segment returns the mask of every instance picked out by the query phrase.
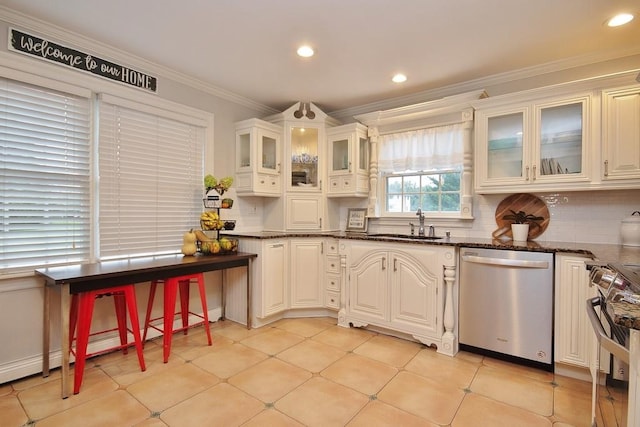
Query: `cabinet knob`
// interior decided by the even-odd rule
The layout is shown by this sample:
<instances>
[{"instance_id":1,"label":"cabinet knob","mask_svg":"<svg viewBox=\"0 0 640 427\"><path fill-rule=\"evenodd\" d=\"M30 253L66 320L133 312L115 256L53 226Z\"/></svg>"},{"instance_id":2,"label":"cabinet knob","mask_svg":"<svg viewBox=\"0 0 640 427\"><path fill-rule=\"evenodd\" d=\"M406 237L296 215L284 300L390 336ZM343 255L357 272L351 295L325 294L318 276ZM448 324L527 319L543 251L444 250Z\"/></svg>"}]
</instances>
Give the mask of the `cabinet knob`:
<instances>
[{"instance_id":1,"label":"cabinet knob","mask_svg":"<svg viewBox=\"0 0 640 427\"><path fill-rule=\"evenodd\" d=\"M263 184L266 182L263 180L261 180L260 183Z\"/></svg>"},{"instance_id":2,"label":"cabinet knob","mask_svg":"<svg viewBox=\"0 0 640 427\"><path fill-rule=\"evenodd\" d=\"M335 187L337 186L337 183L336 182L332 182L332 186Z\"/></svg>"}]
</instances>

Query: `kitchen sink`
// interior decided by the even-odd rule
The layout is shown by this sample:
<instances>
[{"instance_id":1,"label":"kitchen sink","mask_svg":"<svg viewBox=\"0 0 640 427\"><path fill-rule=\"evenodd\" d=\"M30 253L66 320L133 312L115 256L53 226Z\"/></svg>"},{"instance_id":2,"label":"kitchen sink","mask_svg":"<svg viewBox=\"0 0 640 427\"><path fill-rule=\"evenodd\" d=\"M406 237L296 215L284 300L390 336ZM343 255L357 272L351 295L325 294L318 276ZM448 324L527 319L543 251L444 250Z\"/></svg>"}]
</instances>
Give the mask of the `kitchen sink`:
<instances>
[{"instance_id":1,"label":"kitchen sink","mask_svg":"<svg viewBox=\"0 0 640 427\"><path fill-rule=\"evenodd\" d=\"M404 234L384 233L379 234L370 234L369 236L373 237L377 237L396 238L401 239L422 240L438 240L444 238L437 236L424 236Z\"/></svg>"}]
</instances>

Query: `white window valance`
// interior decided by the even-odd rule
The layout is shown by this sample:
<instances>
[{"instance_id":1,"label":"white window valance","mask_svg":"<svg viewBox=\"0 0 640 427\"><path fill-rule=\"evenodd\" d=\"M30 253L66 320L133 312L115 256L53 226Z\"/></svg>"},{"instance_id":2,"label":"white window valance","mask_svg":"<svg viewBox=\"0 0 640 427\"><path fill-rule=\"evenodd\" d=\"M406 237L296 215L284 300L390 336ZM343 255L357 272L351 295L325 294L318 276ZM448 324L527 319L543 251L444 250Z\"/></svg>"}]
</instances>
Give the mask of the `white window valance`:
<instances>
[{"instance_id":1,"label":"white window valance","mask_svg":"<svg viewBox=\"0 0 640 427\"><path fill-rule=\"evenodd\" d=\"M408 131L393 134L381 135L379 145L378 162L379 172L386 173L413 171L424 171L462 168L464 153L464 138L463 123L455 124Z\"/></svg>"}]
</instances>

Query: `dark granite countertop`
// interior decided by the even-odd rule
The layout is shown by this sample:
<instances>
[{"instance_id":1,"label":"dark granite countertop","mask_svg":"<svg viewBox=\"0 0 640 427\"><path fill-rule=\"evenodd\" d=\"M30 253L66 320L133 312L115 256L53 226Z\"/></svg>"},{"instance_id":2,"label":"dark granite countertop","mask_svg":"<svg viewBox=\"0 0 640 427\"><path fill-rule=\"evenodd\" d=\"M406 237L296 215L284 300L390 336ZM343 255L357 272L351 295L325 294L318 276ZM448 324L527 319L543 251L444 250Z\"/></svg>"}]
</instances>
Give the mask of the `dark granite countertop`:
<instances>
[{"instance_id":1,"label":"dark granite countertop","mask_svg":"<svg viewBox=\"0 0 640 427\"><path fill-rule=\"evenodd\" d=\"M240 233L226 232L224 234L235 237L262 239L305 237L326 237L346 239L376 241L386 241L402 243L466 247L543 252L560 253L570 253L582 255L604 263L614 262L619 263L635 263L640 264L640 247L629 247L613 244L598 244L536 240L526 242L514 242L510 240L499 240L487 238L475 238L471 237L459 238L454 237L431 240L391 237L384 237L361 233L333 232L279 232L267 231L265 232L244 232Z\"/></svg>"}]
</instances>

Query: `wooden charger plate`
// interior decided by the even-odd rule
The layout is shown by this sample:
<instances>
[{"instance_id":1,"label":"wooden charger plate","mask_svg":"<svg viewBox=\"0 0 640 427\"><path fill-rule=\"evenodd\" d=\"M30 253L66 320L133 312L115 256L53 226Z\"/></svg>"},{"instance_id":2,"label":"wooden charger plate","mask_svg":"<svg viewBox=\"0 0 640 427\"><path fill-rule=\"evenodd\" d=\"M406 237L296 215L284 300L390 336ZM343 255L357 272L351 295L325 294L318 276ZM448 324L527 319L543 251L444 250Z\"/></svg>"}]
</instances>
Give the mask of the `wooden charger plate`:
<instances>
[{"instance_id":1,"label":"wooden charger plate","mask_svg":"<svg viewBox=\"0 0 640 427\"><path fill-rule=\"evenodd\" d=\"M513 238L511 228L512 221L503 219L504 216L512 213L511 210L516 212L523 211L528 214L544 218L537 222L538 226L530 225L529 230L528 239L534 239L541 235L546 229L550 221L550 215L545 202L536 196L528 193L518 193L509 196L500 202L495 211L496 224L498 225L498 229L493 232L493 238Z\"/></svg>"}]
</instances>

